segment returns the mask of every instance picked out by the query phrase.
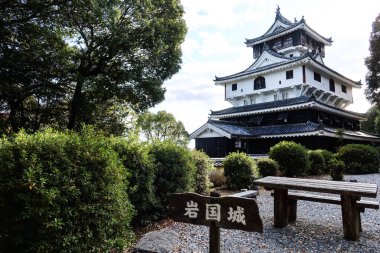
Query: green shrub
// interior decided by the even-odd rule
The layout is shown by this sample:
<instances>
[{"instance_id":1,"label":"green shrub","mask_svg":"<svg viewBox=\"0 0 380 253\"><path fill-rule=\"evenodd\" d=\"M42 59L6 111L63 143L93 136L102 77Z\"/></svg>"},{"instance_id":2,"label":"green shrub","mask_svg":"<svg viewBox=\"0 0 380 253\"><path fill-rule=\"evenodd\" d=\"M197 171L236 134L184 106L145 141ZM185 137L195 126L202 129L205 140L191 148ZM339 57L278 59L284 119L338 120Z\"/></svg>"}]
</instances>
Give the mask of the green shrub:
<instances>
[{"instance_id":1,"label":"green shrub","mask_svg":"<svg viewBox=\"0 0 380 253\"><path fill-rule=\"evenodd\" d=\"M358 144L349 144L340 148L337 153L337 158L345 163L346 167L345 172L347 174L356 174L379 173L379 155L376 149L370 145Z\"/></svg>"},{"instance_id":2,"label":"green shrub","mask_svg":"<svg viewBox=\"0 0 380 253\"><path fill-rule=\"evenodd\" d=\"M345 166L344 162L337 159L331 159L328 163L327 167L328 167L331 172L330 174L332 178L332 180L337 181L342 181L343 179L344 172Z\"/></svg>"},{"instance_id":3,"label":"green shrub","mask_svg":"<svg viewBox=\"0 0 380 253\"><path fill-rule=\"evenodd\" d=\"M257 162L256 162L261 176L263 177L268 176L278 176L279 172L279 168L278 164L275 160L268 158L260 158L262 159L258 159Z\"/></svg>"},{"instance_id":4,"label":"green shrub","mask_svg":"<svg viewBox=\"0 0 380 253\"><path fill-rule=\"evenodd\" d=\"M132 204L136 210L136 214L133 219L132 222L134 226L143 226L147 225L159 217L155 207L157 203L154 186L155 174L153 160L149 153L149 147L140 142L137 138L130 137L129 139L114 137L116 138L112 138L112 143L114 150L118 153L119 157L127 171L130 171L129 186L127 191Z\"/></svg>"},{"instance_id":5,"label":"green shrub","mask_svg":"<svg viewBox=\"0 0 380 253\"><path fill-rule=\"evenodd\" d=\"M216 168L211 171L209 176L210 180L214 187L220 187L225 185L226 181L226 177L224 175L224 168Z\"/></svg>"},{"instance_id":6,"label":"green shrub","mask_svg":"<svg viewBox=\"0 0 380 253\"><path fill-rule=\"evenodd\" d=\"M309 175L320 175L323 171L327 170L324 168L326 167L324 158L320 150L309 150L308 153L310 165Z\"/></svg>"},{"instance_id":7,"label":"green shrub","mask_svg":"<svg viewBox=\"0 0 380 253\"><path fill-rule=\"evenodd\" d=\"M285 176L289 177L305 175L309 169L309 162L308 158L307 151L303 146L297 143L289 141L282 141L270 148L269 157L274 160L279 164L280 170Z\"/></svg>"},{"instance_id":8,"label":"green shrub","mask_svg":"<svg viewBox=\"0 0 380 253\"><path fill-rule=\"evenodd\" d=\"M244 153L230 153L226 158L224 162L224 174L227 180L227 188L234 190L239 190L245 188L250 189L255 178L259 176L258 170L254 160L249 157Z\"/></svg>"},{"instance_id":9,"label":"green shrub","mask_svg":"<svg viewBox=\"0 0 380 253\"><path fill-rule=\"evenodd\" d=\"M327 150L323 149L318 149L315 151L319 151L323 157L324 159L325 165L321 170L322 173L330 173L328 166L327 166L330 160L335 159L335 157L333 153Z\"/></svg>"},{"instance_id":10,"label":"green shrub","mask_svg":"<svg viewBox=\"0 0 380 253\"><path fill-rule=\"evenodd\" d=\"M88 128L80 134L70 132L60 133L48 130L31 135L20 132L12 139L3 138L0 143L0 252L105 252L115 247L120 249L127 245L132 234L129 226L133 213L133 209L126 192L127 183L127 174L107 139Z\"/></svg>"},{"instance_id":11,"label":"green shrub","mask_svg":"<svg viewBox=\"0 0 380 253\"><path fill-rule=\"evenodd\" d=\"M213 170L213 166L209 159L209 157L203 152L195 150L192 150L191 153L193 161L195 165L196 172L195 173L195 192L200 194L207 195L208 195L210 186L209 173Z\"/></svg>"},{"instance_id":12,"label":"green shrub","mask_svg":"<svg viewBox=\"0 0 380 253\"><path fill-rule=\"evenodd\" d=\"M172 193L177 193L190 191L194 191L194 182L195 168L189 150L183 147L167 141L161 143L157 143L151 146L151 153L153 156L156 169L156 175L154 183L157 198L159 202L156 207L162 217L167 216L167 208L169 197Z\"/></svg>"}]
</instances>

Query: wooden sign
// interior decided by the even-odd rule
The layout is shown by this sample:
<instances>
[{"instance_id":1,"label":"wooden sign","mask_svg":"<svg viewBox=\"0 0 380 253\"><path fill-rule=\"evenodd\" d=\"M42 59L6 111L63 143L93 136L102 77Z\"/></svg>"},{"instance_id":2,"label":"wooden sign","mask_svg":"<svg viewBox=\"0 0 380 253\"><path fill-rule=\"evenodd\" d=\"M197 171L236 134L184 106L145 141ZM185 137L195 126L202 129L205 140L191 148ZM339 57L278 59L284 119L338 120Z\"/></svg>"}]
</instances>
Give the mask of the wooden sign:
<instances>
[{"instance_id":1,"label":"wooden sign","mask_svg":"<svg viewBox=\"0 0 380 253\"><path fill-rule=\"evenodd\" d=\"M235 229L263 233L263 224L259 214L258 206L255 200L251 199L235 197L221 197L217 198L213 197L205 196L193 193L177 193L171 195L169 202L169 215L174 221L195 224L199 225L214 226L227 229Z\"/></svg>"}]
</instances>

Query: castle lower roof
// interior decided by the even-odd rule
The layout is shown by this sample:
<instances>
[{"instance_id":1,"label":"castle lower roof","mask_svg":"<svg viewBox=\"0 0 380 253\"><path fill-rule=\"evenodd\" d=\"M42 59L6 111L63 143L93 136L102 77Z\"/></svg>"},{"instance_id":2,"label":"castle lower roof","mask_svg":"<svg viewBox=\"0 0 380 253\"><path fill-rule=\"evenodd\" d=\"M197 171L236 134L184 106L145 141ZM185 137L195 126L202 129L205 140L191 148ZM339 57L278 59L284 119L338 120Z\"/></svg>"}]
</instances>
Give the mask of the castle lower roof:
<instances>
[{"instance_id":1,"label":"castle lower roof","mask_svg":"<svg viewBox=\"0 0 380 253\"><path fill-rule=\"evenodd\" d=\"M198 138L196 137L205 131L214 131L229 139L237 139L241 138L246 139L280 138L289 137L316 136L321 136L366 141L380 142L380 138L378 136L359 131L347 130L342 131L342 129L327 127L322 124L318 124L310 122L305 123L301 123L278 125L273 125L250 127L240 123L217 120L210 120L204 125L190 135L190 139Z\"/></svg>"},{"instance_id":2,"label":"castle lower roof","mask_svg":"<svg viewBox=\"0 0 380 253\"><path fill-rule=\"evenodd\" d=\"M255 104L228 108L221 110L215 111L211 111L210 117L216 119L229 118L234 117L251 115L267 113L302 109L315 109L320 111L327 112L359 120L365 120L366 116L365 114L358 113L346 110L341 109L331 106L325 104L317 100L312 96L301 96L292 98Z\"/></svg>"}]
</instances>

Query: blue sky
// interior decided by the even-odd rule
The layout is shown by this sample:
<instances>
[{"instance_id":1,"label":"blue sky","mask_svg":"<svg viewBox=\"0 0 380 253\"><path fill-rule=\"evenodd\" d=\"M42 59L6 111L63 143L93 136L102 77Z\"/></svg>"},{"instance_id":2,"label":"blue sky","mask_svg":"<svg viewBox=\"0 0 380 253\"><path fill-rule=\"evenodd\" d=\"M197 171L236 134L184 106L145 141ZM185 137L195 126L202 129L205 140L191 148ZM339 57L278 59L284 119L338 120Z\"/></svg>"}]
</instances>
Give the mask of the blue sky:
<instances>
[{"instance_id":1,"label":"blue sky","mask_svg":"<svg viewBox=\"0 0 380 253\"><path fill-rule=\"evenodd\" d=\"M364 58L369 55L369 39L372 23L380 11L380 0L351 1L343 0L320 0L316 1L296 0L182 0L188 31L182 47L183 54L181 70L169 80L164 83L166 90L165 101L156 106L152 111L164 110L174 115L176 119L182 121L186 129L190 134L205 123L211 110L218 110L232 106L224 100L224 91L222 87L216 86L213 81L215 76L223 76L235 73L243 70L253 63L252 49L246 47L244 43L246 38L253 38L264 34L273 23L277 6L279 5L282 15L293 22L296 17L298 21L304 16L306 23L323 36L333 38L332 46L326 48L325 64L336 71L353 80L361 80L364 85L367 70L364 64ZM364 97L364 88L354 90L354 104L348 107L350 111L365 112L370 106Z\"/></svg>"}]
</instances>

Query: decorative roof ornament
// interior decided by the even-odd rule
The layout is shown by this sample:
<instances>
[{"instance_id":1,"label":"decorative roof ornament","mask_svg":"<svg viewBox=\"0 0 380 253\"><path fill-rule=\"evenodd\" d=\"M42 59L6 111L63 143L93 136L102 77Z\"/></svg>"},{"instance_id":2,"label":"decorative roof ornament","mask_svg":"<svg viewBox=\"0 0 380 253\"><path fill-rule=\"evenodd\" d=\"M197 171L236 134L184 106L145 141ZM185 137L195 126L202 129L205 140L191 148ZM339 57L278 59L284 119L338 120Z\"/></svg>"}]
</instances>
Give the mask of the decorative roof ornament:
<instances>
[{"instance_id":1,"label":"decorative roof ornament","mask_svg":"<svg viewBox=\"0 0 380 253\"><path fill-rule=\"evenodd\" d=\"M276 19L280 18L281 14L280 12L280 8L278 4L277 6L276 13Z\"/></svg>"}]
</instances>

